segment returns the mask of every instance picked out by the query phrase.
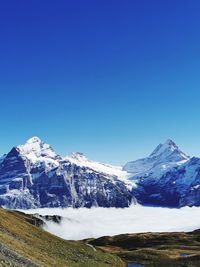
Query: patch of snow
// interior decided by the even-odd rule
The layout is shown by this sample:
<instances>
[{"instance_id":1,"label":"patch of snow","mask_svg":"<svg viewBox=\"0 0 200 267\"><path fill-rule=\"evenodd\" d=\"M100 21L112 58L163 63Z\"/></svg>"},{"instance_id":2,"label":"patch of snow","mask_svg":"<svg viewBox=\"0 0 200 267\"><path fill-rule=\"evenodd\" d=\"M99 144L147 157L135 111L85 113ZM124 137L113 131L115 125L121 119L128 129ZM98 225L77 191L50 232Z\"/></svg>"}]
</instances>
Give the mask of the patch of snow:
<instances>
[{"instance_id":1,"label":"patch of snow","mask_svg":"<svg viewBox=\"0 0 200 267\"><path fill-rule=\"evenodd\" d=\"M191 187L191 191L192 191L196 190L200 188L200 185L196 185Z\"/></svg>"}]
</instances>

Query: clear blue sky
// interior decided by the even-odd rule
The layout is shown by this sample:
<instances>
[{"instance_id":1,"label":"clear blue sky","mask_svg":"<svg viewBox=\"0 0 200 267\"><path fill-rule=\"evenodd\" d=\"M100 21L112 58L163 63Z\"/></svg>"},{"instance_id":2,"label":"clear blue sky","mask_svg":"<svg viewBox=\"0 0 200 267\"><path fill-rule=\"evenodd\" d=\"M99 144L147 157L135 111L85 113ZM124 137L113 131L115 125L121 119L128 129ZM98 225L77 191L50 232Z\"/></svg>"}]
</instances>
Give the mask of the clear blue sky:
<instances>
[{"instance_id":1,"label":"clear blue sky","mask_svg":"<svg viewBox=\"0 0 200 267\"><path fill-rule=\"evenodd\" d=\"M20 144L30 137L36 135L53 146L58 153L65 154L72 151L84 152L90 159L119 164L149 154L157 144L171 137L187 153L200 156L200 0L150 0L83 0L70 1L62 0L57 1L45 0L10 0L1 2L0 11L0 108L1 112L0 123L0 154L7 152L14 145Z\"/></svg>"}]
</instances>

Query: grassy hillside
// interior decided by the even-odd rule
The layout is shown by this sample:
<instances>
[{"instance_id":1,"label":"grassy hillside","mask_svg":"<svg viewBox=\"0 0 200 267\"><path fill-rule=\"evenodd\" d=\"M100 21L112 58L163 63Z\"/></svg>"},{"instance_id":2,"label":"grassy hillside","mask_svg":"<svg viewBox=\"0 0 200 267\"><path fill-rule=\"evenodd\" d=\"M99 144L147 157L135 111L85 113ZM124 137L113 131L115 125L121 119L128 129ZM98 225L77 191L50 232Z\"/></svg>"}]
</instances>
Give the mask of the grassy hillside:
<instances>
[{"instance_id":1,"label":"grassy hillside","mask_svg":"<svg viewBox=\"0 0 200 267\"><path fill-rule=\"evenodd\" d=\"M200 230L189 233L179 232L181 233L154 233L134 234L130 234L120 235L112 237L104 237L97 239L91 240L88 242L96 247L100 248L104 251L117 255L129 262L133 262L143 264L147 267L200 267Z\"/></svg>"},{"instance_id":2,"label":"grassy hillside","mask_svg":"<svg viewBox=\"0 0 200 267\"><path fill-rule=\"evenodd\" d=\"M66 241L60 238L54 236L46 232L37 226L35 226L40 224L40 220L34 218L29 215L21 214L23 213L8 211L0 208L0 266L25 266L29 267L42 266L46 267L49 266L87 267L112 267L123 267L124 265L123 261L115 255L111 255L98 250L96 251L92 248L82 242L76 241Z\"/></svg>"}]
</instances>

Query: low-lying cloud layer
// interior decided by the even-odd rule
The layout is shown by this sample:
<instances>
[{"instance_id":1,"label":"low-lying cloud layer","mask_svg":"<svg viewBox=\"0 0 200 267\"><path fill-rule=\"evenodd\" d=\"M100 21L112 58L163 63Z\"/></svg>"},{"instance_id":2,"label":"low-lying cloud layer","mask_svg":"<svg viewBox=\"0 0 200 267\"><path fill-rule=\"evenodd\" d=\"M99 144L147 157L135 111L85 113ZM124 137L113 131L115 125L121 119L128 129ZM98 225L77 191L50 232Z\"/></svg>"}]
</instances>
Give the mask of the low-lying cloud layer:
<instances>
[{"instance_id":1,"label":"low-lying cloud layer","mask_svg":"<svg viewBox=\"0 0 200 267\"><path fill-rule=\"evenodd\" d=\"M124 233L155 232L191 231L200 228L200 208L195 207L193 208L186 207L181 209L174 209L151 207L134 206L125 209L107 208L96 208L88 209L84 208L76 209L68 208L64 209L54 208L49 209L45 208L44 209L28 210L27 213L38 213L42 215L59 215L63 217L62 223L58 224L51 222L47 222L46 230L51 233L68 240L77 240L94 237L98 237L108 235L115 235Z\"/></svg>"}]
</instances>

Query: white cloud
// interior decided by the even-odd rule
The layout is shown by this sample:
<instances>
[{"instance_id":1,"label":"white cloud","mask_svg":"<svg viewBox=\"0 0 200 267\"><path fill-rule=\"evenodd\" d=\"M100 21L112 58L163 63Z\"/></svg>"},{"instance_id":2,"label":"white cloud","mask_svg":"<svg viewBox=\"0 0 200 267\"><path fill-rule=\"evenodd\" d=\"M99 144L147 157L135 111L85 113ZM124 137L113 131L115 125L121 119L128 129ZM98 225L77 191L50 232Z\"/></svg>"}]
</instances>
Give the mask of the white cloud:
<instances>
[{"instance_id":1,"label":"white cloud","mask_svg":"<svg viewBox=\"0 0 200 267\"><path fill-rule=\"evenodd\" d=\"M68 208L64 209L54 208L48 208L24 211L28 213L38 213L42 215L59 215L64 217L60 225L52 222L47 222L45 229L51 233L68 240L76 240L94 237L98 237L108 235L115 235L124 233L155 232L161 232L165 231L169 232L176 231L191 231L200 228L200 208L196 207L191 208L187 207L180 209L174 209L151 207L143 207L138 205L123 209L109 208L94 208L88 209L84 208L76 209Z\"/></svg>"}]
</instances>

